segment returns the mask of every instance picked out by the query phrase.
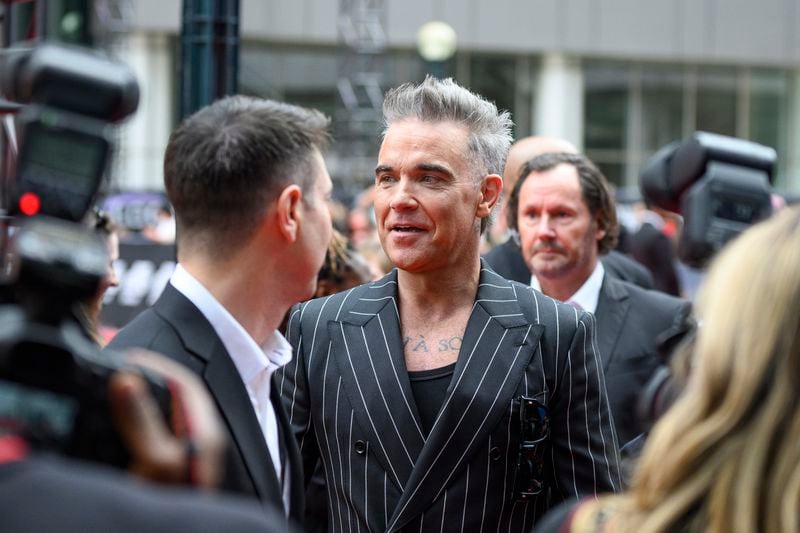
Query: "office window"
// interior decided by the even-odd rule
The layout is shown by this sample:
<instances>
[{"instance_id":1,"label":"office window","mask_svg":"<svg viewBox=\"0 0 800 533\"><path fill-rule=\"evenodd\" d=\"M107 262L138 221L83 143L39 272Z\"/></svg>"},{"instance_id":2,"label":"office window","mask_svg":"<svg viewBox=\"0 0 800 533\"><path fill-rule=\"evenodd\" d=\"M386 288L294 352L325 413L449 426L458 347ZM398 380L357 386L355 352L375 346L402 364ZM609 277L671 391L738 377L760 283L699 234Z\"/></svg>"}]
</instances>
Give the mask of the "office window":
<instances>
[{"instance_id":1,"label":"office window","mask_svg":"<svg viewBox=\"0 0 800 533\"><path fill-rule=\"evenodd\" d=\"M736 72L733 67L726 67L706 66L698 70L696 122L695 129L731 136L737 136L737 83Z\"/></svg>"},{"instance_id":2,"label":"office window","mask_svg":"<svg viewBox=\"0 0 800 533\"><path fill-rule=\"evenodd\" d=\"M584 104L584 145L586 154L597 164L611 182L618 184L623 183L625 158L628 104L631 90L631 68L628 64L605 63L585 63L584 70L585 99Z\"/></svg>"}]
</instances>

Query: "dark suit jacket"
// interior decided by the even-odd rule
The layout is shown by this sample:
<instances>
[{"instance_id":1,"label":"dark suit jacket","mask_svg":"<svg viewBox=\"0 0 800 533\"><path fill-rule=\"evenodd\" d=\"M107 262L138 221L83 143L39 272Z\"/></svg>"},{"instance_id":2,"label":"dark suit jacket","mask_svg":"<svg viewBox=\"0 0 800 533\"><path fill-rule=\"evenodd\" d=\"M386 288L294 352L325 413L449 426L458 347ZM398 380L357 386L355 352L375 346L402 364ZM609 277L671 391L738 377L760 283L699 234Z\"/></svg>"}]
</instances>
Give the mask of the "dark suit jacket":
<instances>
[{"instance_id":1,"label":"dark suit jacket","mask_svg":"<svg viewBox=\"0 0 800 533\"><path fill-rule=\"evenodd\" d=\"M657 291L646 291L635 285L604 275L596 311L598 352L602 358L611 409L620 443L624 444L643 432L644 428L636 413L637 402L642 389L657 367L665 362L658 350L659 339L668 337L673 331L686 328L692 305L688 302Z\"/></svg>"},{"instance_id":2,"label":"dark suit jacket","mask_svg":"<svg viewBox=\"0 0 800 533\"><path fill-rule=\"evenodd\" d=\"M646 267L652 273L656 289L677 296L681 294L681 290L675 265L676 255L672 243L668 237L650 223L643 223L637 232L633 233L629 239L630 252L634 259Z\"/></svg>"},{"instance_id":3,"label":"dark suit jacket","mask_svg":"<svg viewBox=\"0 0 800 533\"><path fill-rule=\"evenodd\" d=\"M162 487L135 481L120 472L87 463L46 456L34 456L18 462L0 464L0 514L3 533L22 533L37 532L60 533L109 532L120 533L196 533L200 532L239 533L287 533L287 524L282 509L264 508L252 500L204 494L186 489Z\"/></svg>"},{"instance_id":4,"label":"dark suit jacket","mask_svg":"<svg viewBox=\"0 0 800 533\"><path fill-rule=\"evenodd\" d=\"M231 358L211 325L197 308L171 284L167 284L163 293L153 306L143 312L115 336L107 349L121 349L133 347L143 347L160 353L192 369L204 380L230 433L231 447L223 489L249 494L275 506L282 507L283 503L280 485L262 431L243 382ZM296 442L292 439L288 419L282 407L277 386L273 383L270 399L275 409L278 426L289 468L290 482L290 516L298 522L302 522L303 502L303 479L299 452Z\"/></svg>"},{"instance_id":5,"label":"dark suit jacket","mask_svg":"<svg viewBox=\"0 0 800 533\"><path fill-rule=\"evenodd\" d=\"M484 255L484 259L493 270L507 279L529 284L531 279L531 272L522 256L520 248L511 238L503 243L493 248ZM654 285L653 278L647 269L629 257L616 251L612 251L600 258L606 272L615 277L635 284L646 289L652 289Z\"/></svg>"},{"instance_id":6,"label":"dark suit jacket","mask_svg":"<svg viewBox=\"0 0 800 533\"><path fill-rule=\"evenodd\" d=\"M423 433L405 365L398 310L396 269L378 281L295 307L289 322L289 338L296 350L294 361L282 370L281 390L308 469L321 456L328 489L329 531L479 531L483 526L500 531L527 531L548 505L569 497L612 491L620 487L617 445L608 411L604 380L596 351L592 317L547 297L525 285L505 280L482 264L479 287L447 396L429 436ZM547 490L527 502L517 501L513 494L519 447L519 419L511 416L513 401L523 395L538 398L549 410L551 433L547 445L544 480Z\"/></svg>"}]
</instances>

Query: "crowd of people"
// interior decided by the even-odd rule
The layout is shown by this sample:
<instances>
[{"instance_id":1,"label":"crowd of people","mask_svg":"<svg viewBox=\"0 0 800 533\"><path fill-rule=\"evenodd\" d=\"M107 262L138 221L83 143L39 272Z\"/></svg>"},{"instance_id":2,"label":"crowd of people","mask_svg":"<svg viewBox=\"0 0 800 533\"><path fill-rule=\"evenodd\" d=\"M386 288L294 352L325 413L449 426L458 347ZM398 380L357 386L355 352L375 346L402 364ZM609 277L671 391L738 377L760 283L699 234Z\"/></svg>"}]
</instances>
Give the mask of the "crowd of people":
<instances>
[{"instance_id":1,"label":"crowd of people","mask_svg":"<svg viewBox=\"0 0 800 533\"><path fill-rule=\"evenodd\" d=\"M22 464L29 470L0 485L24 493L45 482L50 500L75 487L73 496L43 513L0 498L12 530L21 530L34 513L42 529L54 530L69 506L79 506L91 494L99 500L62 529L109 528L115 530L392 531L800 531L800 388L800 210L789 206L745 232L714 259L695 306L671 280L674 255L656 257L654 249L675 253L654 206L642 207L637 232L622 239L613 189L596 165L566 140L543 137L512 138L512 118L489 101L452 81L428 77L419 84L403 84L384 95L382 144L376 157L375 186L360 196L347 216L345 235L334 230L330 206L334 186L324 163L330 121L318 111L256 97L228 96L186 118L170 136L164 160L164 183L173 213L178 266L158 301L115 335L106 351L157 351L134 355L133 362L176 384L172 420L164 423L140 378L124 371L111 381L112 414L132 455L130 473L154 482L191 485L206 492L131 485L94 467L68 465L61 470L24 455L16 457L0 439L0 470ZM670 363L677 400L656 420L641 417L653 376ZM117 282L110 269L95 298L82 304L82 320L94 340L102 292ZM108 240L110 258L116 253L113 226L98 213L95 226Z\"/></svg>"}]
</instances>

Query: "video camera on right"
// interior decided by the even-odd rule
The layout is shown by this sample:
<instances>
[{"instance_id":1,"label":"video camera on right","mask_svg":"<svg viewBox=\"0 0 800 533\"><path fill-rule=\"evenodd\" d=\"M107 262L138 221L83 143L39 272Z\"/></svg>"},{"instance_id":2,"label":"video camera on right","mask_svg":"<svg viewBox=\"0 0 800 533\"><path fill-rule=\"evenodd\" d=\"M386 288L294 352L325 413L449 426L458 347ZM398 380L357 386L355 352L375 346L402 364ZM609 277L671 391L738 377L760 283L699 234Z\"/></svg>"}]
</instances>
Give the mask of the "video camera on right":
<instances>
[{"instance_id":1,"label":"video camera on right","mask_svg":"<svg viewBox=\"0 0 800 533\"><path fill-rule=\"evenodd\" d=\"M640 174L641 193L650 204L683 216L683 225L678 246L678 254L683 263L701 269L724 244L753 224L772 214L771 191L772 175L777 156L773 148L744 140L706 132L697 132L683 142L674 142L659 150L647 163Z\"/></svg>"}]
</instances>

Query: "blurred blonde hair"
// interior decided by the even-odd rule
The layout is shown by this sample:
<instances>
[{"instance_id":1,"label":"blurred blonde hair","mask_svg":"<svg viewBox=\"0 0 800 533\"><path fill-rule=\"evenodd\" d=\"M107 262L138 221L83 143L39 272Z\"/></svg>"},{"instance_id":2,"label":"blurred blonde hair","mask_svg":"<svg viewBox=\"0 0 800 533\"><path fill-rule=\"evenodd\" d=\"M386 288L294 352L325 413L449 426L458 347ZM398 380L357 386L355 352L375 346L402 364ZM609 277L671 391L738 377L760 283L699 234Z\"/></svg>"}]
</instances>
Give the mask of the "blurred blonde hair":
<instances>
[{"instance_id":1,"label":"blurred blonde hair","mask_svg":"<svg viewBox=\"0 0 800 533\"><path fill-rule=\"evenodd\" d=\"M638 533L661 531L760 532L800 532L800 208L788 208L747 231L717 256L699 296L697 311L701 320L688 387L680 399L654 427L635 471L630 490L625 494L607 497L579 506L572 522L572 531L634 531Z\"/></svg>"}]
</instances>

